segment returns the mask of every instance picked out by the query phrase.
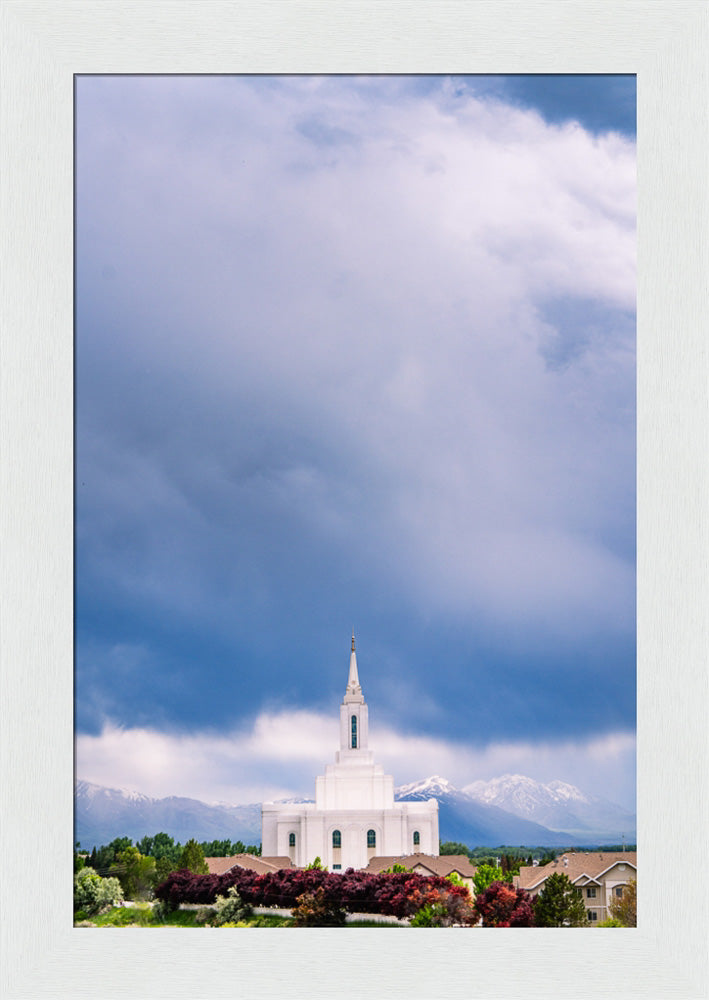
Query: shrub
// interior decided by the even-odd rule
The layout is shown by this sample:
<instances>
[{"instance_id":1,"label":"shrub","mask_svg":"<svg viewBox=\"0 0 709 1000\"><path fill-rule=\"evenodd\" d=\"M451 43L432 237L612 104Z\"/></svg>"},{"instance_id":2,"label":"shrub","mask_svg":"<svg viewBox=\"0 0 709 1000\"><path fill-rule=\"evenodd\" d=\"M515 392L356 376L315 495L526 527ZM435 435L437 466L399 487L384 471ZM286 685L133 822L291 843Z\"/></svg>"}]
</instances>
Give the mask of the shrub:
<instances>
[{"instance_id":1,"label":"shrub","mask_svg":"<svg viewBox=\"0 0 709 1000\"><path fill-rule=\"evenodd\" d=\"M437 927L446 926L445 920L447 912L445 906L441 903L426 903L420 908L412 918L410 922L410 926L415 927Z\"/></svg>"},{"instance_id":2,"label":"shrub","mask_svg":"<svg viewBox=\"0 0 709 1000\"><path fill-rule=\"evenodd\" d=\"M400 918L413 916L428 900L430 890L441 890L462 902L454 904L460 907L463 918L454 922L465 922L465 910L470 908L470 899L467 887L454 884L441 876L425 876L411 872L378 874L350 869L341 874L330 873L325 870L284 869L259 875L251 871L236 868L224 875L200 875L184 870L172 873L155 890L155 897L174 908L183 902L213 904L218 895L223 895L233 885L244 902L260 906L276 906L291 910L298 905L299 897L305 893L313 893L322 888L325 899L346 911L389 914Z\"/></svg>"},{"instance_id":3,"label":"shrub","mask_svg":"<svg viewBox=\"0 0 709 1000\"><path fill-rule=\"evenodd\" d=\"M306 892L298 897L296 906L292 911L296 927L310 926L311 927L340 926L344 924L346 915L344 909L333 900L327 897L324 887L320 886L313 892Z\"/></svg>"},{"instance_id":4,"label":"shrub","mask_svg":"<svg viewBox=\"0 0 709 1000\"><path fill-rule=\"evenodd\" d=\"M209 921L212 926L218 927L229 923L233 925L238 921L243 921L251 917L253 911L251 905L243 901L236 888L232 886L227 891L227 896L218 896L213 907L213 911Z\"/></svg>"},{"instance_id":5,"label":"shrub","mask_svg":"<svg viewBox=\"0 0 709 1000\"><path fill-rule=\"evenodd\" d=\"M152 905L152 917L155 922L164 922L168 914L173 911L177 907L171 907L168 901L159 900Z\"/></svg>"},{"instance_id":6,"label":"shrub","mask_svg":"<svg viewBox=\"0 0 709 1000\"><path fill-rule=\"evenodd\" d=\"M456 925L469 925L477 922L477 916L469 898L443 889L432 889L426 894L424 903L416 912L410 922L411 926L424 927L446 927Z\"/></svg>"},{"instance_id":7,"label":"shrub","mask_svg":"<svg viewBox=\"0 0 709 1000\"><path fill-rule=\"evenodd\" d=\"M74 909L83 911L88 915L92 915L123 900L123 892L117 878L101 878L91 867L84 867L74 876Z\"/></svg>"}]
</instances>

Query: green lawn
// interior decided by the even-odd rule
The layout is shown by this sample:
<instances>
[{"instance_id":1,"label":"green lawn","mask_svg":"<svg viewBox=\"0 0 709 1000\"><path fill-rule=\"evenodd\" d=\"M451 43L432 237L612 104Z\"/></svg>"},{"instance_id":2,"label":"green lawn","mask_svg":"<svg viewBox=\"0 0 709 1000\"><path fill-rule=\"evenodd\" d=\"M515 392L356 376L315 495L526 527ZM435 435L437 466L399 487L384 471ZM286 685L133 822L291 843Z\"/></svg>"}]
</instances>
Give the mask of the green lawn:
<instances>
[{"instance_id":1,"label":"green lawn","mask_svg":"<svg viewBox=\"0 0 709 1000\"><path fill-rule=\"evenodd\" d=\"M75 926L87 926L86 922L95 927L124 927L128 926L151 927L205 927L204 923L197 920L198 910L177 910L168 914L163 918L156 918L148 905L138 905L131 907L112 907L108 912L90 917L81 911L75 912L74 921ZM271 916L262 915L253 917L242 924L247 927L270 927L293 926L293 919L289 917Z\"/></svg>"},{"instance_id":2,"label":"green lawn","mask_svg":"<svg viewBox=\"0 0 709 1000\"><path fill-rule=\"evenodd\" d=\"M81 911L77 912L74 919L75 926L116 927L134 926L139 927L205 927L204 923L197 920L198 910L177 910L166 915L164 919L156 918L148 904L139 904L131 907L112 907L107 913L90 917ZM254 915L250 920L239 923L238 927L292 927L295 921L290 917L271 915ZM374 920L359 920L345 925L347 927L396 927L402 925L387 923L379 923Z\"/></svg>"}]
</instances>

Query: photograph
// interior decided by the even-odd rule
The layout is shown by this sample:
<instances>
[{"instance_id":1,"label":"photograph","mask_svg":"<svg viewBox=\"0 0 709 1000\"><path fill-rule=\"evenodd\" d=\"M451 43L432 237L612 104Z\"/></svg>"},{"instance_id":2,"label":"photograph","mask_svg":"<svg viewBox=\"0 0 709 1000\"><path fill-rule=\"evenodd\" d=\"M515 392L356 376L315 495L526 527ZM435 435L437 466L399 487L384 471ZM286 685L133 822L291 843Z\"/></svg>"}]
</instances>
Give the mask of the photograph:
<instances>
[{"instance_id":1,"label":"photograph","mask_svg":"<svg viewBox=\"0 0 709 1000\"><path fill-rule=\"evenodd\" d=\"M73 928L194 928L638 928L637 689L637 76L626 73L413 74L145 73L83 72L73 77L74 477L74 741Z\"/></svg>"}]
</instances>

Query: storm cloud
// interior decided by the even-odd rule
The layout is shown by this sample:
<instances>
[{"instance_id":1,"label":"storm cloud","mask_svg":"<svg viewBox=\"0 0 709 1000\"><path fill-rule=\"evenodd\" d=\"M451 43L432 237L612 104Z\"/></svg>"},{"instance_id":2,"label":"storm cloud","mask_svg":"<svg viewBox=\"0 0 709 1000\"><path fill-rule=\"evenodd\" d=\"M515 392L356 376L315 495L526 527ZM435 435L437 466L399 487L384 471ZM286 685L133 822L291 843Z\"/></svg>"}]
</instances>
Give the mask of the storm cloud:
<instances>
[{"instance_id":1,"label":"storm cloud","mask_svg":"<svg viewBox=\"0 0 709 1000\"><path fill-rule=\"evenodd\" d=\"M592 743L617 733L633 734L635 719L635 144L628 132L589 128L571 117L551 120L504 89L469 80L335 77L81 77L77 79L76 215L77 732L95 736L112 726L173 734L232 733L266 714L335 711L344 688L350 630L358 631L361 683L384 732L466 746L479 762L487 745Z\"/></svg>"}]
</instances>

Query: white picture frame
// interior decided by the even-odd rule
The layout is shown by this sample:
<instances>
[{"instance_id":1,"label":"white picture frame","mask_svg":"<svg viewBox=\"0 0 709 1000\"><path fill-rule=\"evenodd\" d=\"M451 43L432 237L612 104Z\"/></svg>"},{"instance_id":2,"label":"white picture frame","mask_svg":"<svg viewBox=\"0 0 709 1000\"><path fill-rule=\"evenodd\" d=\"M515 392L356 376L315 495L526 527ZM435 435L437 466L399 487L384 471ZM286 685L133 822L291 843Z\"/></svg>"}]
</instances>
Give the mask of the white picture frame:
<instances>
[{"instance_id":1,"label":"white picture frame","mask_svg":"<svg viewBox=\"0 0 709 1000\"><path fill-rule=\"evenodd\" d=\"M2 400L3 616L2 631L3 997L195 998L242 997L461 997L681 997L707 997L707 896L703 883L707 822L707 694L706 459L707 429L707 72L709 8L704 0L656 0L652 3L454 0L253 0L244 3L213 0L4 0L2 10ZM638 375L638 565L639 927L628 931L509 930L497 935L460 929L389 936L382 942L379 930L228 934L130 930L101 932L72 927L73 675L73 75L84 73L321 73L636 73L638 78L639 212Z\"/></svg>"}]
</instances>

